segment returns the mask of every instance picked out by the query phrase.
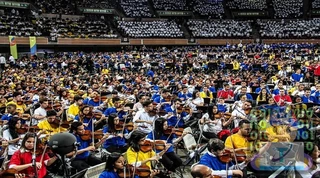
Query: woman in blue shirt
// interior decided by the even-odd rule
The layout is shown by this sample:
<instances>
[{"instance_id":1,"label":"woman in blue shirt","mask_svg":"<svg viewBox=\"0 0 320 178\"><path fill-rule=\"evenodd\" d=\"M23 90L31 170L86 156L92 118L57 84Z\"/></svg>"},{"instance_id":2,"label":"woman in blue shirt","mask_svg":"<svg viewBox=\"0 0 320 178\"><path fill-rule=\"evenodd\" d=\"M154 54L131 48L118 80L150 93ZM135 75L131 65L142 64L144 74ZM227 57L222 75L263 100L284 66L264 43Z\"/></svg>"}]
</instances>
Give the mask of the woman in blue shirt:
<instances>
[{"instance_id":1,"label":"woman in blue shirt","mask_svg":"<svg viewBox=\"0 0 320 178\"><path fill-rule=\"evenodd\" d=\"M128 136L128 130L125 128L121 127L117 128L117 126L119 123L119 118L116 113L113 113L109 115L108 120L108 125L103 128L103 133L109 133L110 135L104 143L103 146L108 152L115 152L117 151L123 153L127 151L128 147L128 146L126 143L126 139Z\"/></svg>"},{"instance_id":2,"label":"woman in blue shirt","mask_svg":"<svg viewBox=\"0 0 320 178\"><path fill-rule=\"evenodd\" d=\"M154 140L165 140L167 144L168 143L173 144L180 142L182 139L186 134L187 133L183 133L181 137L177 138L176 134L175 133L169 134L165 134L169 127L168 126L167 120L164 118L158 118L155 122L155 124L154 131L149 133L147 137L148 139L153 140L154 137ZM162 155L162 159L160 161L167 170L170 171L174 172L176 169L182 165L182 161L179 156L176 155L174 151L173 146L170 146L166 153ZM162 151L160 151L156 150L157 153Z\"/></svg>"},{"instance_id":3,"label":"woman in blue shirt","mask_svg":"<svg viewBox=\"0 0 320 178\"><path fill-rule=\"evenodd\" d=\"M91 107L87 105L83 106L80 110L79 114L75 116L74 121L82 122L85 127L85 130L90 130L91 132L94 131L94 126L93 128L95 120L95 119L92 114L92 107Z\"/></svg>"},{"instance_id":4,"label":"woman in blue shirt","mask_svg":"<svg viewBox=\"0 0 320 178\"><path fill-rule=\"evenodd\" d=\"M118 172L120 171L118 170L123 170L125 162L125 160L123 156L119 153L117 152L113 152L108 158L106 163L105 170L100 174L99 178L119 178Z\"/></svg>"}]
</instances>

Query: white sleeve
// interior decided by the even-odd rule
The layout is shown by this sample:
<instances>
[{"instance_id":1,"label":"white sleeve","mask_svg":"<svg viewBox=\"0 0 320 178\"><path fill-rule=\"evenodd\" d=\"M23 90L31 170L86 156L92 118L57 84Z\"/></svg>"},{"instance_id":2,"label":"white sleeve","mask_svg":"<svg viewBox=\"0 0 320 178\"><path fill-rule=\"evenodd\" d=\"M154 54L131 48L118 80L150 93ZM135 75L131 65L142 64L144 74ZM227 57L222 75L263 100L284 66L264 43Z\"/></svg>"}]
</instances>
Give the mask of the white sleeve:
<instances>
[{"instance_id":1,"label":"white sleeve","mask_svg":"<svg viewBox=\"0 0 320 178\"><path fill-rule=\"evenodd\" d=\"M134 117L133 120L134 123L138 120L140 119L141 112L138 111Z\"/></svg>"},{"instance_id":2,"label":"white sleeve","mask_svg":"<svg viewBox=\"0 0 320 178\"><path fill-rule=\"evenodd\" d=\"M218 171L214 170L212 170L212 175L220 176L223 177L228 176L226 175L230 176L234 174L233 173L232 170L228 170L228 174L227 175L227 171L225 170Z\"/></svg>"}]
</instances>

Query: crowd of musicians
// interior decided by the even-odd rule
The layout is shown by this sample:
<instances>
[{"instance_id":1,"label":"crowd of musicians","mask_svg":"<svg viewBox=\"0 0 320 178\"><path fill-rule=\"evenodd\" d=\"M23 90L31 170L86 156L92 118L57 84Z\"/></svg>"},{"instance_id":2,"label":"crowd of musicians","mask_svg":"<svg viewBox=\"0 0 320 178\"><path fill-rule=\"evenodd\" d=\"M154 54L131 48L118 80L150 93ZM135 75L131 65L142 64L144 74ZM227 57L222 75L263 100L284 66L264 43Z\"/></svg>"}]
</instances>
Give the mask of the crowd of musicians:
<instances>
[{"instance_id":1,"label":"crowd of musicians","mask_svg":"<svg viewBox=\"0 0 320 178\"><path fill-rule=\"evenodd\" d=\"M101 64L97 74L88 74L85 67L78 65L65 66L60 68L54 65L46 69L35 66L23 68L13 65L3 70L0 91L2 137L1 150L2 176L11 175L18 177L51 177L52 173L60 173L60 158L46 143L55 133L68 132L74 135L78 143L76 150L65 155L70 159L72 168L77 171L81 171L106 161L106 167L99 177L104 178L131 177L176 177L183 163L182 159L176 152L176 147L183 147L190 150L187 146L198 148L199 145L183 145L185 136L195 136L195 130L201 128L200 136L203 143L207 143L208 152L202 155L199 162L191 167L192 177L228 177L233 176L246 177L249 169L252 173L260 172L250 164L265 153L273 142L304 142L305 159L300 159L295 164L305 166L304 170L298 168L297 173L303 177L311 177L319 174L320 168L317 160L320 153L317 142L317 136L320 108L320 85L317 78L318 62L307 58L301 61L293 60L292 55L273 50L262 50L258 52L247 52L243 49L232 53L237 57L232 57L230 52L224 53L230 57L204 62L200 56L196 57L191 52L178 59L170 60L175 53L166 56L163 61L169 60L169 67L147 65L148 61L140 54L133 59L143 62L142 66L130 67L122 66L114 67L114 61L130 61L129 55L113 54L108 56L113 65ZM105 161L96 155L98 150L108 155ZM80 55L62 62L74 62L81 59ZM316 51L309 49L306 55L316 55ZM32 155L36 155L36 167L32 163ZM92 59L100 63L101 57ZM210 65L214 65L218 69L210 69ZM254 54L253 58L248 58L249 54ZM58 62L65 59L59 57ZM260 57L268 53L267 57ZM172 61L177 64L172 66ZM125 166L127 171L123 171Z\"/></svg>"}]
</instances>

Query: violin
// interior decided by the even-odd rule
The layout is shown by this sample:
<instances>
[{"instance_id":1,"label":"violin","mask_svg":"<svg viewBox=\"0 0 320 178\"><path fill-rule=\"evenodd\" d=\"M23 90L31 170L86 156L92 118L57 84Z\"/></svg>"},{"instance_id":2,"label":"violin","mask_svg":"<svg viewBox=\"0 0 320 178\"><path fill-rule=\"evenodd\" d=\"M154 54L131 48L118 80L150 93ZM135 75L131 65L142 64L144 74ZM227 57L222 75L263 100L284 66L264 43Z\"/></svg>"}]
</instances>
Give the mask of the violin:
<instances>
[{"instance_id":1,"label":"violin","mask_svg":"<svg viewBox=\"0 0 320 178\"><path fill-rule=\"evenodd\" d=\"M49 123L52 128L55 129L59 128L60 124L60 120L56 119L53 120L53 121Z\"/></svg>"},{"instance_id":2,"label":"violin","mask_svg":"<svg viewBox=\"0 0 320 178\"><path fill-rule=\"evenodd\" d=\"M0 172L0 177L5 178L15 178L15 174L18 174L18 171L16 169L10 168L12 169L8 169Z\"/></svg>"},{"instance_id":3,"label":"violin","mask_svg":"<svg viewBox=\"0 0 320 178\"><path fill-rule=\"evenodd\" d=\"M175 128L171 126L172 127L168 127L168 129L164 131L164 134L168 135L172 134L172 133L177 135L178 136L182 136L184 129L182 128Z\"/></svg>"},{"instance_id":4,"label":"violin","mask_svg":"<svg viewBox=\"0 0 320 178\"><path fill-rule=\"evenodd\" d=\"M19 116L20 118L27 121L28 120L30 120L31 116L30 114L21 114L20 112Z\"/></svg>"},{"instance_id":5,"label":"violin","mask_svg":"<svg viewBox=\"0 0 320 178\"><path fill-rule=\"evenodd\" d=\"M132 131L134 127L134 124L131 122L127 123L124 125L123 125L124 123L123 122L119 122L119 124L115 125L115 130L119 131L123 130L123 127L125 127L128 131Z\"/></svg>"},{"instance_id":6,"label":"violin","mask_svg":"<svg viewBox=\"0 0 320 178\"><path fill-rule=\"evenodd\" d=\"M62 104L57 102L58 103L56 103L52 106L54 110L60 110L62 106Z\"/></svg>"},{"instance_id":7,"label":"violin","mask_svg":"<svg viewBox=\"0 0 320 178\"><path fill-rule=\"evenodd\" d=\"M81 135L81 139L85 141L87 141L91 139L92 139L92 133L90 130L85 130L83 134ZM100 130L97 131L96 130L93 134L94 134L94 139L100 139L104 137L102 136L106 135Z\"/></svg>"},{"instance_id":8,"label":"violin","mask_svg":"<svg viewBox=\"0 0 320 178\"><path fill-rule=\"evenodd\" d=\"M64 121L59 125L63 128L69 128L71 123L70 121Z\"/></svg>"},{"instance_id":9,"label":"violin","mask_svg":"<svg viewBox=\"0 0 320 178\"><path fill-rule=\"evenodd\" d=\"M97 103L100 101L100 96L96 96L97 97L93 98L93 100L96 104Z\"/></svg>"},{"instance_id":10,"label":"violin","mask_svg":"<svg viewBox=\"0 0 320 178\"><path fill-rule=\"evenodd\" d=\"M162 110L158 111L157 109L152 109L154 110L151 110L147 113L152 117L157 115L161 116L164 116L166 113L166 111Z\"/></svg>"},{"instance_id":11,"label":"violin","mask_svg":"<svg viewBox=\"0 0 320 178\"><path fill-rule=\"evenodd\" d=\"M214 118L219 119L223 117L226 119L229 119L231 117L231 113L225 113L221 112L217 114L214 114Z\"/></svg>"},{"instance_id":12,"label":"violin","mask_svg":"<svg viewBox=\"0 0 320 178\"><path fill-rule=\"evenodd\" d=\"M165 150L166 146L165 141L163 140L155 140L155 142L151 142L150 140L145 140L144 144L140 146L140 150L146 153L147 152L149 152L153 150L154 147L157 150L161 150L159 151Z\"/></svg>"},{"instance_id":13,"label":"violin","mask_svg":"<svg viewBox=\"0 0 320 178\"><path fill-rule=\"evenodd\" d=\"M191 112L191 108L189 107L185 107L179 106L181 107L177 107L177 113L180 114L183 112L186 112L190 114Z\"/></svg>"},{"instance_id":14,"label":"violin","mask_svg":"<svg viewBox=\"0 0 320 178\"><path fill-rule=\"evenodd\" d=\"M31 100L20 100L22 101L17 101L17 105L27 104L28 105L33 104L33 101Z\"/></svg>"},{"instance_id":15,"label":"violin","mask_svg":"<svg viewBox=\"0 0 320 178\"><path fill-rule=\"evenodd\" d=\"M237 162L244 162L246 159L246 155L244 151L240 150L241 151L237 151L235 152L236 156L235 154L228 150L224 150L223 154L220 157L219 155L219 160L224 163L229 163L232 159L234 162L236 158Z\"/></svg>"},{"instance_id":16,"label":"violin","mask_svg":"<svg viewBox=\"0 0 320 178\"><path fill-rule=\"evenodd\" d=\"M126 174L124 174L124 170L118 170L118 172L117 172L119 177L121 178L128 177L132 177L133 172L135 172L135 175L138 175L140 177L150 177L151 173L150 168L146 165L142 165L138 167L135 168L131 165L127 165L126 168Z\"/></svg>"}]
</instances>

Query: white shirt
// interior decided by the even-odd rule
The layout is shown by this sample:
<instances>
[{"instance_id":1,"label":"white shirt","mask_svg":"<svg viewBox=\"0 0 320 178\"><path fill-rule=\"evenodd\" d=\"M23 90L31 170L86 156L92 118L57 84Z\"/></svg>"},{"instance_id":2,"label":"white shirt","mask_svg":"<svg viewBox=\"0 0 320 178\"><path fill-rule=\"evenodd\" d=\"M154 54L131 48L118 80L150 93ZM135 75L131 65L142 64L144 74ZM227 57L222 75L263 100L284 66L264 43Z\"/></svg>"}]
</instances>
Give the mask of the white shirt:
<instances>
[{"instance_id":1,"label":"white shirt","mask_svg":"<svg viewBox=\"0 0 320 178\"><path fill-rule=\"evenodd\" d=\"M0 64L5 64L6 62L6 60L4 56L1 56L0 59Z\"/></svg>"},{"instance_id":2,"label":"white shirt","mask_svg":"<svg viewBox=\"0 0 320 178\"><path fill-rule=\"evenodd\" d=\"M142 109L138 111L134 117L133 120L134 124L137 120L149 121L153 121L152 122L156 119L156 116L152 116L152 117L144 110L146 109ZM136 123L138 127L137 129L142 131L147 134L149 134L152 130L153 132L153 125L148 123Z\"/></svg>"},{"instance_id":3,"label":"white shirt","mask_svg":"<svg viewBox=\"0 0 320 178\"><path fill-rule=\"evenodd\" d=\"M37 108L34 112L34 115L47 116L47 113L45 109L41 107ZM36 125L41 121L45 119L38 120L33 118L32 121L32 125Z\"/></svg>"},{"instance_id":4,"label":"white shirt","mask_svg":"<svg viewBox=\"0 0 320 178\"><path fill-rule=\"evenodd\" d=\"M203 131L206 132L212 132L216 134L218 134L222 129L222 123L221 119L216 119L217 123L216 124L212 123L205 123L204 126ZM205 122L211 120L209 117L209 114L207 113L203 115L203 117Z\"/></svg>"},{"instance_id":5,"label":"white shirt","mask_svg":"<svg viewBox=\"0 0 320 178\"><path fill-rule=\"evenodd\" d=\"M21 139L17 142L19 143L15 143L9 144L8 149L9 147L8 154L9 155L13 155L15 151L17 151L20 147L22 140L22 139ZM13 140L13 139L9 131L9 129L6 129L3 133L3 138L7 140ZM24 135L20 135L20 138L24 138L23 137Z\"/></svg>"},{"instance_id":6,"label":"white shirt","mask_svg":"<svg viewBox=\"0 0 320 178\"><path fill-rule=\"evenodd\" d=\"M302 176L300 177L307 178L311 178L314 173L318 171L320 171L320 167L318 163L317 165L317 169L315 170L311 170L308 165L303 162L299 161L296 161L295 166L295 170Z\"/></svg>"},{"instance_id":7,"label":"white shirt","mask_svg":"<svg viewBox=\"0 0 320 178\"><path fill-rule=\"evenodd\" d=\"M234 110L231 114L231 115L236 117L234 120L234 124L235 126L233 127L238 127L239 125L240 120L242 120L241 117L246 116L245 112L241 107L240 109L238 108Z\"/></svg>"}]
</instances>

